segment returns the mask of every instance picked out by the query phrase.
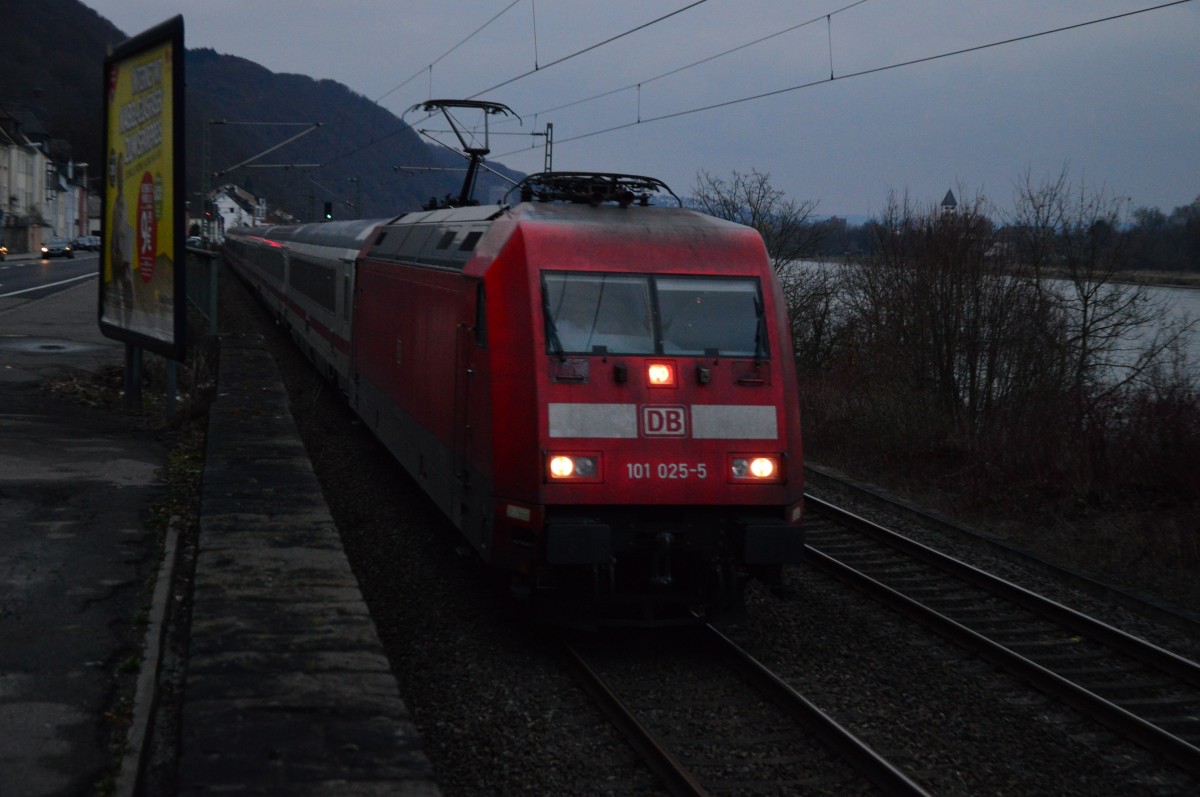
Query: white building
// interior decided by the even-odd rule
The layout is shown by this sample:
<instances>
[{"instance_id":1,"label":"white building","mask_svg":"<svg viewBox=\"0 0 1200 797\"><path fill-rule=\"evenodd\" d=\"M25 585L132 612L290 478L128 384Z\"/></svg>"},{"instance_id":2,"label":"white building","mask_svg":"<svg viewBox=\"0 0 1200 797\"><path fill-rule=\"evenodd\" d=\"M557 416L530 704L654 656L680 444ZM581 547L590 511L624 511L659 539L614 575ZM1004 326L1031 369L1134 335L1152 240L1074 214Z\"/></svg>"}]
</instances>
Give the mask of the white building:
<instances>
[{"instance_id":1,"label":"white building","mask_svg":"<svg viewBox=\"0 0 1200 797\"><path fill-rule=\"evenodd\" d=\"M86 164L55 163L46 154L49 139L32 115L11 113L0 107L0 240L14 253L37 251L45 238L57 236L72 238L90 233L87 214Z\"/></svg>"},{"instance_id":2,"label":"white building","mask_svg":"<svg viewBox=\"0 0 1200 797\"><path fill-rule=\"evenodd\" d=\"M238 226L262 225L265 221L267 208L265 199L256 197L244 189L233 184L226 184L213 191L210 196L213 209L218 218L219 231L216 237L219 239L223 238L223 230Z\"/></svg>"},{"instance_id":3,"label":"white building","mask_svg":"<svg viewBox=\"0 0 1200 797\"><path fill-rule=\"evenodd\" d=\"M0 221L0 240L7 245L11 253L31 251L41 245L42 214L45 204L45 177L47 160L43 152L27 137L15 119L0 109Z\"/></svg>"}]
</instances>

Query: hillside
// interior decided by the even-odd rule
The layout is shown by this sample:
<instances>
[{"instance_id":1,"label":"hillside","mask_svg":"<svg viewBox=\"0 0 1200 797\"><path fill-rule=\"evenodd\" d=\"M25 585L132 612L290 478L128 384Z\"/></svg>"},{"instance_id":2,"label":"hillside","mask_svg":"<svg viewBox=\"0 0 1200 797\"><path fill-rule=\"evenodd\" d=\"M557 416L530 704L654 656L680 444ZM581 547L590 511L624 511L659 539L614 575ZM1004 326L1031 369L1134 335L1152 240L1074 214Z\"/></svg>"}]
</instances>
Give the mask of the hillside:
<instances>
[{"instance_id":1,"label":"hillside","mask_svg":"<svg viewBox=\"0 0 1200 797\"><path fill-rule=\"evenodd\" d=\"M108 47L128 37L94 11L76 0L4 0L0 8L0 30L4 30L4 40L0 50L0 104L25 107L37 114L44 128L53 136L70 142L74 159L100 164L102 143L103 60Z\"/></svg>"},{"instance_id":2,"label":"hillside","mask_svg":"<svg viewBox=\"0 0 1200 797\"><path fill-rule=\"evenodd\" d=\"M361 191L362 217L381 216L414 208L431 197L457 191L461 173L400 174L393 169L399 165L462 167L463 162L450 152L435 151L391 113L339 83L295 74L275 74L250 61L205 49L187 51L188 112L187 133L191 146L188 174L192 185L201 186L204 127L208 125L211 145L210 173L220 172L298 133L302 128L291 126L209 124L210 120L269 122L321 122L321 128L257 161L262 164L329 164L317 171L304 168L242 168L228 175L212 177L215 184L233 181L302 218L311 218L326 200L335 202L335 216L353 212L344 204L355 200L356 188ZM482 179L479 196L488 196Z\"/></svg>"},{"instance_id":3,"label":"hillside","mask_svg":"<svg viewBox=\"0 0 1200 797\"><path fill-rule=\"evenodd\" d=\"M359 199L361 217L380 216L411 210L431 197L457 191L461 172L399 173L394 166L463 166L455 155L426 144L391 113L335 81L272 72L248 60L209 49L188 50L185 64L188 195L194 195L203 189L204 131L210 131L209 172L219 172L294 135L301 128L265 125L206 124L210 119L238 122L321 122L320 129L262 159L263 164L323 164L323 168L243 168L209 180L209 187L232 181L267 199L269 204L308 219L327 202L334 202L336 217L354 217L353 203ZM94 164L103 163L103 61L108 48L129 37L79 0L5 0L0 7L0 28L6 32L4 46L0 48L0 104L33 110L50 136L67 141L73 159ZM477 196L488 197L489 175L482 175Z\"/></svg>"}]
</instances>

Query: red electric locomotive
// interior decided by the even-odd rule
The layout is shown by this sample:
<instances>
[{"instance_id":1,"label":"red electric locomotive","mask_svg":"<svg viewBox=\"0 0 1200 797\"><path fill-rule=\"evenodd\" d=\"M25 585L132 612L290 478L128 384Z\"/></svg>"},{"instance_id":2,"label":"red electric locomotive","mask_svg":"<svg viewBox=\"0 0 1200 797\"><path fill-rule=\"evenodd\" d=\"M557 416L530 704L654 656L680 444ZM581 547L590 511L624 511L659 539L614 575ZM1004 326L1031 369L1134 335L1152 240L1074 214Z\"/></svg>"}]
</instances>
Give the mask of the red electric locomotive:
<instances>
[{"instance_id":1,"label":"red electric locomotive","mask_svg":"<svg viewBox=\"0 0 1200 797\"><path fill-rule=\"evenodd\" d=\"M525 179L517 205L470 206L411 213L387 222L344 223L338 234L366 243L353 259L331 245L324 260L332 300L307 317L308 294L291 282L297 261L310 270L321 258L315 239L326 225L236 231L230 235L230 258L276 306L317 360L345 386L351 405L448 516L486 563L511 573L515 587L528 595L556 595L555 606L598 610L600 618L615 622L668 622L737 606L746 575L776 578L782 565L799 561L803 549L801 441L796 384L785 308L761 238L749 228L677 207L654 207L648 198L670 190L654 179L635 176L549 173ZM348 314L347 358L338 358L341 336L327 333L339 312Z\"/></svg>"}]
</instances>

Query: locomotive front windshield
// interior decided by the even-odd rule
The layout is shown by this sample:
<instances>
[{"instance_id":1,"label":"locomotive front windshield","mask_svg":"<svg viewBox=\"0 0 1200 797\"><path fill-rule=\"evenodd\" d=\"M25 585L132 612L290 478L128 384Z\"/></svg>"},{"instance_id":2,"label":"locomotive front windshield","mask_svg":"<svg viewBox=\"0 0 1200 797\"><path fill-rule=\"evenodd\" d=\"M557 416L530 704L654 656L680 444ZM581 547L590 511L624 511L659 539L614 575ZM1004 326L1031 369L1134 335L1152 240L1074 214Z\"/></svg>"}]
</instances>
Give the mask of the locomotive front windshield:
<instances>
[{"instance_id":1,"label":"locomotive front windshield","mask_svg":"<svg viewBox=\"0 0 1200 797\"><path fill-rule=\"evenodd\" d=\"M763 304L757 279L568 272L543 272L542 293L547 351L553 354L596 354L767 357Z\"/></svg>"}]
</instances>

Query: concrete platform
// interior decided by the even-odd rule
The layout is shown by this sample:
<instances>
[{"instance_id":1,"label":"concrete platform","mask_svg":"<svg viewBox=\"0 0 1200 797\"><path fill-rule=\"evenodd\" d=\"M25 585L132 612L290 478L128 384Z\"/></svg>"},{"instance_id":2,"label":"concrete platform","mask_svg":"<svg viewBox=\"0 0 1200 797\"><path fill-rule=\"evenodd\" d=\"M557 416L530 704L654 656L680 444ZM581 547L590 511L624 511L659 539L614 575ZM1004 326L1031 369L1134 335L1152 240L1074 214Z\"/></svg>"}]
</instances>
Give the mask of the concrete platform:
<instances>
[{"instance_id":1,"label":"concrete platform","mask_svg":"<svg viewBox=\"0 0 1200 797\"><path fill-rule=\"evenodd\" d=\"M179 768L179 794L232 793L295 795L435 795L440 793L396 684L289 411L275 365L258 339L222 339L218 400L210 408L208 441Z\"/></svg>"}]
</instances>

